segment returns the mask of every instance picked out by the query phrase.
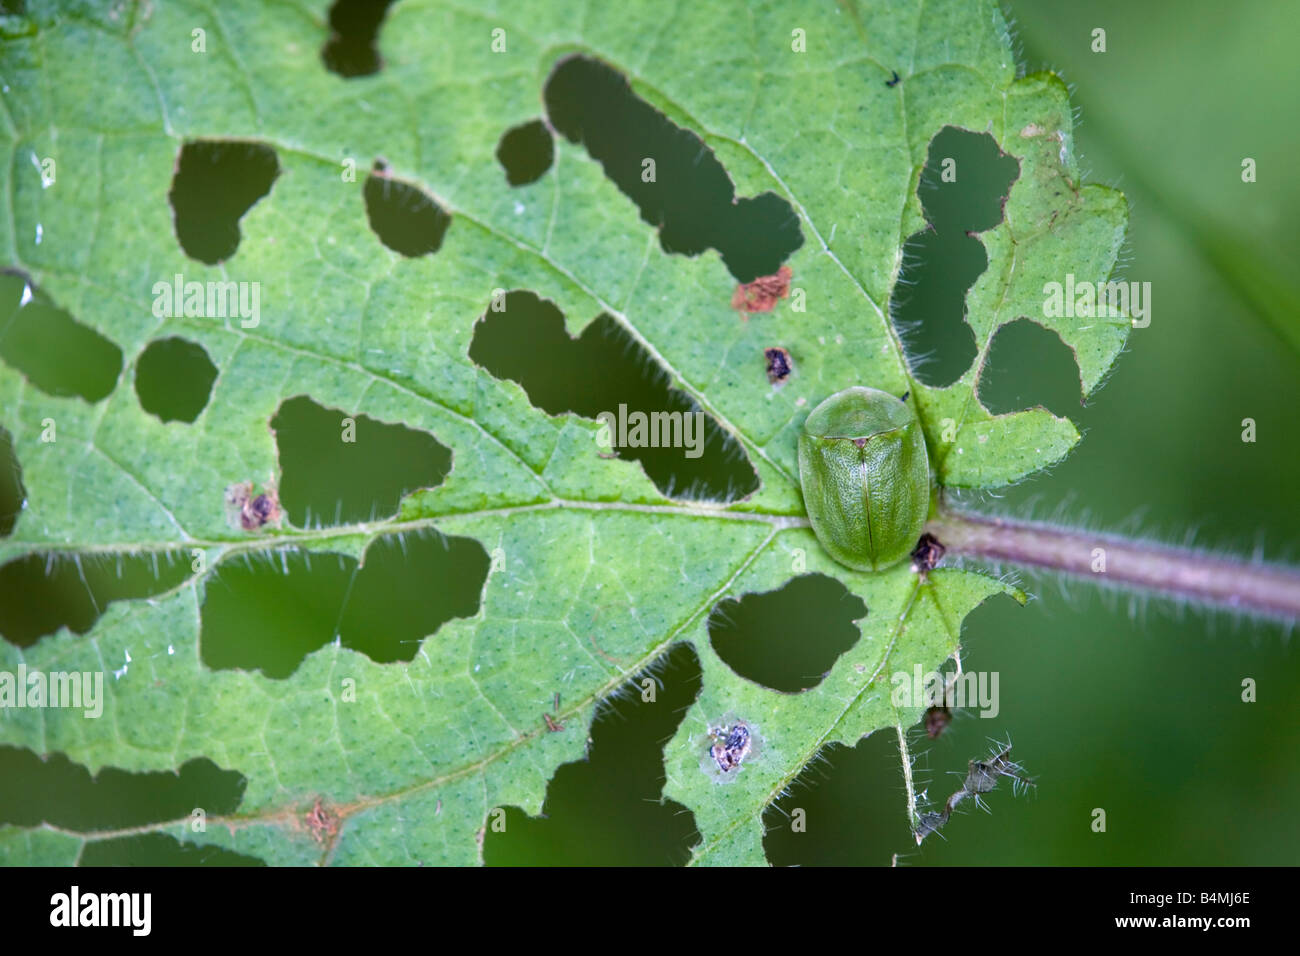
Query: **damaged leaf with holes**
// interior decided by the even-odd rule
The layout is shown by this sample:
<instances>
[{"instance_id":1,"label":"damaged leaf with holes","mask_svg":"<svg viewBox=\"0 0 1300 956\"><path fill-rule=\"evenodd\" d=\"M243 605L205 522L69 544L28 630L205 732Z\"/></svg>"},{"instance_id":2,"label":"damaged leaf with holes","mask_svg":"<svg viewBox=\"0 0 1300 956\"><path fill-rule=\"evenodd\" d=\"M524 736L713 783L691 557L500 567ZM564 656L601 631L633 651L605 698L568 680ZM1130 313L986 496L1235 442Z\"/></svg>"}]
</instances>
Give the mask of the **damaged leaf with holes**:
<instances>
[{"instance_id":1,"label":"damaged leaf with holes","mask_svg":"<svg viewBox=\"0 0 1300 956\"><path fill-rule=\"evenodd\" d=\"M432 0L381 5L227 3L216 12L173 4L87 3L76 18L30 0L0 39L7 156L0 309L0 670L103 674L102 718L67 708L6 708L0 742L35 792L51 786L32 761L64 760L85 780L150 779L208 761L238 792L146 801L123 839L121 819L25 809L0 788L0 863L60 863L192 858L284 864L472 864L502 859L584 757L597 708L641 694L685 644L697 655L699 692L670 707L654 747L635 750L636 803L677 809L662 861L764 863L764 815L820 750L918 722L923 709L890 704L889 675L937 667L958 649L963 616L1005 585L961 569L851 571L828 557L807 525L798 480L797 435L810 409L852 384L913 397L940 485L994 487L1056 462L1079 437L1070 421L1038 408L993 414L978 398L980 368L998 330L1024 315L1039 321L1043 283L1066 274L1108 276L1125 229L1123 198L1079 178L1066 87L1050 74L1018 78L1004 22L992 0L934 0L906 18L882 0L855 4L857 23L830 2L685 4L665 35L662 6L640 1L574 16L560 4L524 4L505 18ZM972 132L1019 165L996 221L974 237L987 264L949 314L972 329L970 366L927 379L910 354L896 271L907 237L964 227L930 223L921 173L947 129ZM724 621L776 592L836 605L837 630L779 672L728 637ZM1073 353L1088 395L1123 347L1125 326L1042 320ZM279 521L229 522L224 494L233 486L275 499ZM698 458L673 431L698 414L705 425ZM155 287L202 288L203 295L166 306ZM792 22L816 39L817 56L791 51ZM631 424L613 448L604 414Z\"/></svg>"}]
</instances>

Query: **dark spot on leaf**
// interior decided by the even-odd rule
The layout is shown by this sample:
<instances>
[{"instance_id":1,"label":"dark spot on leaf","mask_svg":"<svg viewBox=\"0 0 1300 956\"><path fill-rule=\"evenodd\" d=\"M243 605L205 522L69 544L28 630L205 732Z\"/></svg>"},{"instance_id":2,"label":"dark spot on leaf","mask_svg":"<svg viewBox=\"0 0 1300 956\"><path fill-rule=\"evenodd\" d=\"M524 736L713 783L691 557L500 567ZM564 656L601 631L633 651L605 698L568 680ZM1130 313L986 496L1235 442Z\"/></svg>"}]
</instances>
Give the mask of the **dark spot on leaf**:
<instances>
[{"instance_id":1,"label":"dark spot on leaf","mask_svg":"<svg viewBox=\"0 0 1300 956\"><path fill-rule=\"evenodd\" d=\"M638 205L643 221L660 230L661 245L665 252L694 256L715 248L735 278L742 283L774 272L803 241L798 217L788 202L768 191L754 198L737 198L732 180L714 154L694 132L681 128L633 92L625 77L600 60L577 55L559 62L544 86L544 100L552 127L574 143L582 143L620 190Z\"/></svg>"},{"instance_id":2,"label":"dark spot on leaf","mask_svg":"<svg viewBox=\"0 0 1300 956\"><path fill-rule=\"evenodd\" d=\"M722 773L730 773L740 768L751 752L753 743L750 729L744 721L737 721L729 725L725 724L715 729L710 747L710 756Z\"/></svg>"},{"instance_id":3,"label":"dark spot on leaf","mask_svg":"<svg viewBox=\"0 0 1300 956\"><path fill-rule=\"evenodd\" d=\"M0 426L0 537L5 537L11 534L26 503L26 491L22 481L22 469L14 448L11 434Z\"/></svg>"},{"instance_id":4,"label":"dark spot on leaf","mask_svg":"<svg viewBox=\"0 0 1300 956\"><path fill-rule=\"evenodd\" d=\"M948 126L933 138L917 189L929 227L911 236L904 245L902 269L893 293L891 315L905 346L913 374L928 386L945 387L958 379L969 367L976 354L974 335L965 318L967 292L989 265L984 247L974 233L989 230L1002 221L1002 206L1020 170L1017 160L1001 151L989 133L975 133Z\"/></svg>"},{"instance_id":5,"label":"dark spot on leaf","mask_svg":"<svg viewBox=\"0 0 1300 956\"><path fill-rule=\"evenodd\" d=\"M770 383L774 386L782 385L789 377L793 369L792 361L788 350L782 347L768 347L764 352L767 375Z\"/></svg>"},{"instance_id":6,"label":"dark spot on leaf","mask_svg":"<svg viewBox=\"0 0 1300 956\"><path fill-rule=\"evenodd\" d=\"M242 799L247 780L236 770L223 770L206 757L191 758L175 771L132 772L106 766L92 776L86 767L69 760L63 753L53 753L42 756L24 748L0 745L0 826L39 827L44 824L78 832L122 829L189 817L197 806L210 816L235 812Z\"/></svg>"},{"instance_id":7,"label":"dark spot on leaf","mask_svg":"<svg viewBox=\"0 0 1300 956\"><path fill-rule=\"evenodd\" d=\"M900 82L900 77L897 71L891 71L892 73L891 79L886 81L886 86L892 88Z\"/></svg>"},{"instance_id":8,"label":"dark spot on leaf","mask_svg":"<svg viewBox=\"0 0 1300 956\"><path fill-rule=\"evenodd\" d=\"M526 291L512 291L500 299L501 311L489 309L476 324L469 357L496 377L516 381L525 389L532 404L554 416L567 412L593 419L606 413L631 423L636 414L648 419L643 432L647 443L653 435L659 446L633 444L631 428L623 438L611 434L613 449L620 457L639 461L648 476L664 494L677 497L734 500L754 492L759 480L740 443L703 413L688 395L671 387L666 373L616 321L605 314L594 319L575 340L566 332L563 315L554 304ZM698 448L684 447L688 422ZM649 419L656 413L677 418Z\"/></svg>"},{"instance_id":9,"label":"dark spot on leaf","mask_svg":"<svg viewBox=\"0 0 1300 956\"><path fill-rule=\"evenodd\" d=\"M541 814L532 818L516 807L505 807L506 825L504 833L487 826L483 850L485 863L496 866L529 865L541 859L558 866L649 866L684 865L700 839L691 809L661 797L664 783L663 749L699 692L702 683L698 659L690 645L678 643L602 703L591 727L586 759L561 765L549 783ZM653 681L654 699L646 702L643 680Z\"/></svg>"},{"instance_id":10,"label":"dark spot on leaf","mask_svg":"<svg viewBox=\"0 0 1300 956\"><path fill-rule=\"evenodd\" d=\"M65 627L78 634L87 633L112 601L146 598L169 590L183 582L192 573L190 554L181 551L150 554L71 554L56 552L32 553L0 565L0 635L20 647L28 647L42 637Z\"/></svg>"},{"instance_id":11,"label":"dark spot on leaf","mask_svg":"<svg viewBox=\"0 0 1300 956\"><path fill-rule=\"evenodd\" d=\"M1002 414L1042 405L1057 415L1064 415L1069 409L1078 407L1081 389L1074 354L1056 332L1028 319L1020 319L1000 327L995 334L977 384L977 393L981 404L993 414Z\"/></svg>"},{"instance_id":12,"label":"dark spot on leaf","mask_svg":"<svg viewBox=\"0 0 1300 956\"><path fill-rule=\"evenodd\" d=\"M868 611L861 599L847 591L839 581L818 573L796 577L775 591L748 594L739 599L725 599L714 608L707 625L714 650L738 675L778 691L798 692L818 685L840 656L858 641L860 634L854 622L864 617Z\"/></svg>"},{"instance_id":13,"label":"dark spot on leaf","mask_svg":"<svg viewBox=\"0 0 1300 956\"><path fill-rule=\"evenodd\" d=\"M438 486L452 469L452 452L428 432L375 420L367 415L323 407L308 397L298 395L283 402L270 422L276 437L280 465L279 500L293 526L304 528L319 524L344 524L390 517L396 515L401 498L414 490Z\"/></svg>"},{"instance_id":14,"label":"dark spot on leaf","mask_svg":"<svg viewBox=\"0 0 1300 956\"><path fill-rule=\"evenodd\" d=\"M239 221L251 206L268 193L279 172L278 160L273 149L258 143L235 141L194 141L183 144L169 197L174 211L176 233L182 249L192 258L211 265L228 260L235 254L241 238Z\"/></svg>"},{"instance_id":15,"label":"dark spot on leaf","mask_svg":"<svg viewBox=\"0 0 1300 956\"><path fill-rule=\"evenodd\" d=\"M732 308L748 313L767 312L774 308L778 300L788 296L792 271L788 266L782 266L774 275L760 276L748 283L742 283L736 287L731 302Z\"/></svg>"},{"instance_id":16,"label":"dark spot on leaf","mask_svg":"<svg viewBox=\"0 0 1300 956\"><path fill-rule=\"evenodd\" d=\"M554 144L550 131L542 120L534 120L508 130L501 138L496 155L506 172L508 183L512 186L524 185L538 180L553 164Z\"/></svg>"},{"instance_id":17,"label":"dark spot on leaf","mask_svg":"<svg viewBox=\"0 0 1300 956\"><path fill-rule=\"evenodd\" d=\"M283 517L276 487L271 483L258 493L252 480L228 485L224 492L228 523L232 529L252 532L259 530L269 524L279 526Z\"/></svg>"},{"instance_id":18,"label":"dark spot on leaf","mask_svg":"<svg viewBox=\"0 0 1300 956\"><path fill-rule=\"evenodd\" d=\"M254 519L259 527L271 520L278 509L278 504L273 496L265 493L255 496L250 505L250 510Z\"/></svg>"},{"instance_id":19,"label":"dark spot on leaf","mask_svg":"<svg viewBox=\"0 0 1300 956\"><path fill-rule=\"evenodd\" d=\"M442 536L433 531L383 535L370 543L360 567L354 558L342 554L285 550L220 564L207 581L201 615L201 658L211 669L257 669L276 679L289 677L308 654L335 640L381 663L413 660L424 637L436 632L447 620L476 614L490 562L481 544L470 538Z\"/></svg>"},{"instance_id":20,"label":"dark spot on leaf","mask_svg":"<svg viewBox=\"0 0 1300 956\"><path fill-rule=\"evenodd\" d=\"M335 0L329 11L330 35L322 49L322 60L330 71L347 78L375 74L380 70L381 61L375 42L382 22L393 0Z\"/></svg>"},{"instance_id":21,"label":"dark spot on leaf","mask_svg":"<svg viewBox=\"0 0 1300 956\"><path fill-rule=\"evenodd\" d=\"M177 337L152 341L141 354L136 363L135 386L142 408L165 422L172 421L192 423L206 406L218 371L202 345Z\"/></svg>"},{"instance_id":22,"label":"dark spot on leaf","mask_svg":"<svg viewBox=\"0 0 1300 956\"><path fill-rule=\"evenodd\" d=\"M56 306L39 290L34 291L24 283L26 301L7 316L8 321L0 322L0 358L26 376L29 382L47 394L57 397L77 396L92 404L104 399L113 391L123 366L123 354L116 344ZM24 282L16 277L11 281Z\"/></svg>"},{"instance_id":23,"label":"dark spot on leaf","mask_svg":"<svg viewBox=\"0 0 1300 956\"><path fill-rule=\"evenodd\" d=\"M367 178L364 188L364 197L370 226L384 245L407 258L435 253L440 248L451 218L434 199L414 185L393 178L381 160Z\"/></svg>"}]
</instances>

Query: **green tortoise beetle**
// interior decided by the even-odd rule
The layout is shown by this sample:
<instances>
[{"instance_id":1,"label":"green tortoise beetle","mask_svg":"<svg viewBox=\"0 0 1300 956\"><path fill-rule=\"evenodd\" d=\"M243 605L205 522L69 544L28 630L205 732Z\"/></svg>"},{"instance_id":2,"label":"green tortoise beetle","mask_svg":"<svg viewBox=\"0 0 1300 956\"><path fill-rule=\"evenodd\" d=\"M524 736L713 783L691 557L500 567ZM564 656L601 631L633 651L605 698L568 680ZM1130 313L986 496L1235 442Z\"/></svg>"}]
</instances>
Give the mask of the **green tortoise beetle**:
<instances>
[{"instance_id":1,"label":"green tortoise beetle","mask_svg":"<svg viewBox=\"0 0 1300 956\"><path fill-rule=\"evenodd\" d=\"M810 413L798 437L800 480L807 512L818 541L835 560L858 571L878 571L896 564L911 553L923 531L931 501L929 462L922 427L911 407L891 394L868 387L851 387L828 397Z\"/></svg>"}]
</instances>

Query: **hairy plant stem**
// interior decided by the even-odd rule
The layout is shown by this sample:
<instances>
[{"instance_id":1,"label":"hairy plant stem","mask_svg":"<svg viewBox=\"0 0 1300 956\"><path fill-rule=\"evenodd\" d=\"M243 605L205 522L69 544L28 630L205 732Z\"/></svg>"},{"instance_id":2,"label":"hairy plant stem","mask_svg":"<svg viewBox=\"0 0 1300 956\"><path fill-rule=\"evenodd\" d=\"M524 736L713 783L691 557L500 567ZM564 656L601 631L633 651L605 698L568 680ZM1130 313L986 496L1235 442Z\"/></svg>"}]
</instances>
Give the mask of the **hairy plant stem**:
<instances>
[{"instance_id":1,"label":"hairy plant stem","mask_svg":"<svg viewBox=\"0 0 1300 956\"><path fill-rule=\"evenodd\" d=\"M1009 520L944 508L926 527L950 553L996 562L1055 571L1119 587L1142 590L1178 599L1291 620L1300 619L1300 570L1285 567L1127 539L1120 536L1037 523Z\"/></svg>"}]
</instances>

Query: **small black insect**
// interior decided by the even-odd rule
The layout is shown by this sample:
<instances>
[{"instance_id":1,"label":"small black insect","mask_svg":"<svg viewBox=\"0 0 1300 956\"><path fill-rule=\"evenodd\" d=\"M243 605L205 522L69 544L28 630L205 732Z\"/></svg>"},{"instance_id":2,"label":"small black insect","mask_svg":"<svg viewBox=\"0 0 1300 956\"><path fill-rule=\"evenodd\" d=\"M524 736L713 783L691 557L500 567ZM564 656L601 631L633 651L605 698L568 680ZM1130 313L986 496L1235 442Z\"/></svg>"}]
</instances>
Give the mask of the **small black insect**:
<instances>
[{"instance_id":1,"label":"small black insect","mask_svg":"<svg viewBox=\"0 0 1300 956\"><path fill-rule=\"evenodd\" d=\"M710 749L710 754L719 767L724 772L728 772L739 767L751 750L751 736L746 723L738 721L729 730L724 727L714 731L714 742Z\"/></svg>"},{"instance_id":2,"label":"small black insect","mask_svg":"<svg viewBox=\"0 0 1300 956\"><path fill-rule=\"evenodd\" d=\"M780 346L766 348L764 352L766 363L766 370L770 383L774 386L778 386L784 383L789 377L792 371L792 362L788 350Z\"/></svg>"},{"instance_id":3,"label":"small black insect","mask_svg":"<svg viewBox=\"0 0 1300 956\"><path fill-rule=\"evenodd\" d=\"M891 88L897 85L900 80L899 74L895 71L892 71L892 79L887 81L886 80L886 85Z\"/></svg>"},{"instance_id":4,"label":"small black insect","mask_svg":"<svg viewBox=\"0 0 1300 956\"><path fill-rule=\"evenodd\" d=\"M922 535L911 554L914 569L919 573L926 573L936 567L946 552L946 548L941 544L935 536L927 532Z\"/></svg>"}]
</instances>

